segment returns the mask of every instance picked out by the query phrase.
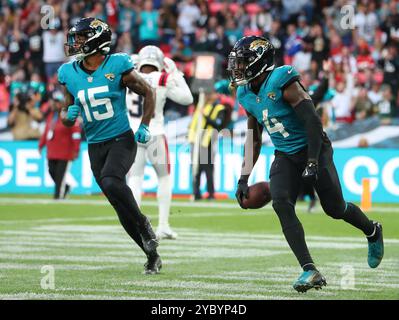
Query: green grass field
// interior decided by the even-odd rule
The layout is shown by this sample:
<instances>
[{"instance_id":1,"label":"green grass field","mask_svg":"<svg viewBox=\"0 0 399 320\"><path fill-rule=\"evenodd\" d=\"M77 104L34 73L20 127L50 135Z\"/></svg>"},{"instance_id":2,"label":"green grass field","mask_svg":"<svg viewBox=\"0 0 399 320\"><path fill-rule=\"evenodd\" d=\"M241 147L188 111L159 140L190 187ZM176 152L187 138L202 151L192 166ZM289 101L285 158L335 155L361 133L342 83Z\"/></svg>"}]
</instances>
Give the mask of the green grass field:
<instances>
[{"instance_id":1,"label":"green grass field","mask_svg":"<svg viewBox=\"0 0 399 320\"><path fill-rule=\"evenodd\" d=\"M376 205L368 215L384 224L385 257L378 269L370 269L367 264L367 242L362 234L344 222L331 219L318 210L311 214L305 212L305 204L298 204L298 214L304 226L310 250L320 270L327 279L328 285L321 291L310 290L305 294L300 294L293 290L292 283L299 275L301 271L282 235L277 218L270 206L255 211L241 210L233 201L193 203L186 201L175 201L172 208L171 223L180 236L177 240L166 240L161 242L159 250L163 260L162 274L151 276L142 274L145 257L123 230L111 206L101 197L75 197L65 202L54 202L42 196L11 197L3 195L0 199L0 299L399 299L399 206L389 205ZM152 218L153 225L157 225L157 209L155 201L146 200L142 210ZM50 266L54 271L54 288L42 289L41 284L49 274L43 266Z\"/></svg>"}]
</instances>

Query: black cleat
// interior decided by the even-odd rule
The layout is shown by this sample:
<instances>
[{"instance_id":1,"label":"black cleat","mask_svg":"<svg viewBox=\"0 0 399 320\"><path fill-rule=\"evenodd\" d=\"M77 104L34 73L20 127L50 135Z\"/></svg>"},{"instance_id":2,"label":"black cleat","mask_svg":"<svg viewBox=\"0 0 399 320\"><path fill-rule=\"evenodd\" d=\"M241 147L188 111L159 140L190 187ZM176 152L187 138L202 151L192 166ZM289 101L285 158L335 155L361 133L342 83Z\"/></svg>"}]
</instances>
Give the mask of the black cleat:
<instances>
[{"instance_id":1,"label":"black cleat","mask_svg":"<svg viewBox=\"0 0 399 320\"><path fill-rule=\"evenodd\" d=\"M161 268L162 268L162 262L159 255L157 254L150 254L149 256L148 254L148 259L146 263L144 265L144 272L142 273L150 275L157 274L159 273Z\"/></svg>"}]
</instances>

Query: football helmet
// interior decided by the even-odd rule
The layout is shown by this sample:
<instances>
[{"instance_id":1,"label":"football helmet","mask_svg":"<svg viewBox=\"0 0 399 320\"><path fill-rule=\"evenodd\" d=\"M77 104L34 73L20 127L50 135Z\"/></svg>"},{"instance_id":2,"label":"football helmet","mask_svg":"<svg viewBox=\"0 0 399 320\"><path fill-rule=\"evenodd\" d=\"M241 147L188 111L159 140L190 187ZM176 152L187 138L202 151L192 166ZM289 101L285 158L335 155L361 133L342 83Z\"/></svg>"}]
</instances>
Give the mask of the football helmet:
<instances>
[{"instance_id":1,"label":"football helmet","mask_svg":"<svg viewBox=\"0 0 399 320\"><path fill-rule=\"evenodd\" d=\"M106 23L99 19L90 17L80 19L68 32L67 37L67 41L65 44L65 51L67 56L76 56L77 59L83 59L83 58L98 52L102 54L108 54L110 50L111 38L112 33L107 23Z\"/></svg>"},{"instance_id":2,"label":"football helmet","mask_svg":"<svg viewBox=\"0 0 399 320\"><path fill-rule=\"evenodd\" d=\"M271 42L263 37L255 36L246 36L237 41L228 57L228 66L227 70L229 71L231 81L233 85L238 86L244 85L258 76L265 71L270 71L274 69L274 57L275 51Z\"/></svg>"},{"instance_id":3,"label":"football helmet","mask_svg":"<svg viewBox=\"0 0 399 320\"><path fill-rule=\"evenodd\" d=\"M162 71L164 68L164 54L158 47L150 45L144 47L139 51L138 56L138 70L140 71L141 67L145 65L150 65L155 67L158 71Z\"/></svg>"}]
</instances>

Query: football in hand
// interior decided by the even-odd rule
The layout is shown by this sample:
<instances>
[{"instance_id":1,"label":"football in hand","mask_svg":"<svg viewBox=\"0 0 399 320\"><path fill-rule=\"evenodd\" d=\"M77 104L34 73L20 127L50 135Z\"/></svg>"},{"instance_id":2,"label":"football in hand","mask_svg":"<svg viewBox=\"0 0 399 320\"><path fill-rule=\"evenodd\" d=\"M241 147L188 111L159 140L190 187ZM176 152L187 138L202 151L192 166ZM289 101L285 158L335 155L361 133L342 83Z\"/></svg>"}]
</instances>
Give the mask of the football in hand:
<instances>
[{"instance_id":1,"label":"football in hand","mask_svg":"<svg viewBox=\"0 0 399 320\"><path fill-rule=\"evenodd\" d=\"M249 186L248 194L248 198L244 197L243 196L242 204L243 208L248 209L258 209L263 207L268 203L270 202L271 198L269 183L265 182L258 182L253 185Z\"/></svg>"}]
</instances>

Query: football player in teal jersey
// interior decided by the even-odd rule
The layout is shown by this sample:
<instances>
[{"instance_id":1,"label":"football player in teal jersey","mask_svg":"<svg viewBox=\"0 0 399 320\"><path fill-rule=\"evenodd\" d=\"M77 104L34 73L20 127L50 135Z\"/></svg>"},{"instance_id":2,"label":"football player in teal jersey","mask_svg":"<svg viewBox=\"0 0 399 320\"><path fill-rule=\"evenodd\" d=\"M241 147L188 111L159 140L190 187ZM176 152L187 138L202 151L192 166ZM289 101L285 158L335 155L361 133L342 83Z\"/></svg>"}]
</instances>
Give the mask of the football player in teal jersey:
<instances>
[{"instance_id":1,"label":"football player in teal jersey","mask_svg":"<svg viewBox=\"0 0 399 320\"><path fill-rule=\"evenodd\" d=\"M295 205L299 188L303 179L313 184L318 194L323 210L334 219L341 219L359 229L365 234L368 240L368 263L371 268L376 268L381 262L383 255L383 240L381 224L372 221L355 205L344 200L339 180L333 160L333 152L331 143L324 132L311 98L301 84L299 74L292 66L286 65L276 68L274 64L274 48L267 39L255 36L241 38L235 45L228 58L228 69L230 73L232 85L237 89L237 98L248 114L248 127L247 138L244 149L244 159L236 193L240 206L243 198L248 196L248 178L259 156L262 140L262 130L266 129L275 147L275 159L270 170L270 189L273 207L279 218L285 238L303 269L302 273L292 286L299 292L305 292L312 288L320 289L327 281L317 269L307 247L303 228L295 212Z\"/></svg>"},{"instance_id":2,"label":"football player in teal jersey","mask_svg":"<svg viewBox=\"0 0 399 320\"><path fill-rule=\"evenodd\" d=\"M109 54L111 39L111 31L108 25L99 19L91 18L82 18L69 30L65 47L67 56L75 56L76 60L63 64L58 71L58 80L64 86L66 99L61 117L65 126L72 126L81 113L84 128L88 142L88 149L91 166L96 181L107 198L116 211L122 225L131 238L137 243L147 256L144 273L149 274L158 273L162 265L161 260L156 249L158 245L155 234L147 217L140 212L131 190L126 183L125 177L133 163L137 148L137 142L144 143L148 142L150 138L148 126L155 108L155 95L152 88L135 72L133 62L129 55L121 53ZM138 130L134 135L130 127L125 103L126 87L140 95L144 96L144 113Z\"/></svg>"}]
</instances>

